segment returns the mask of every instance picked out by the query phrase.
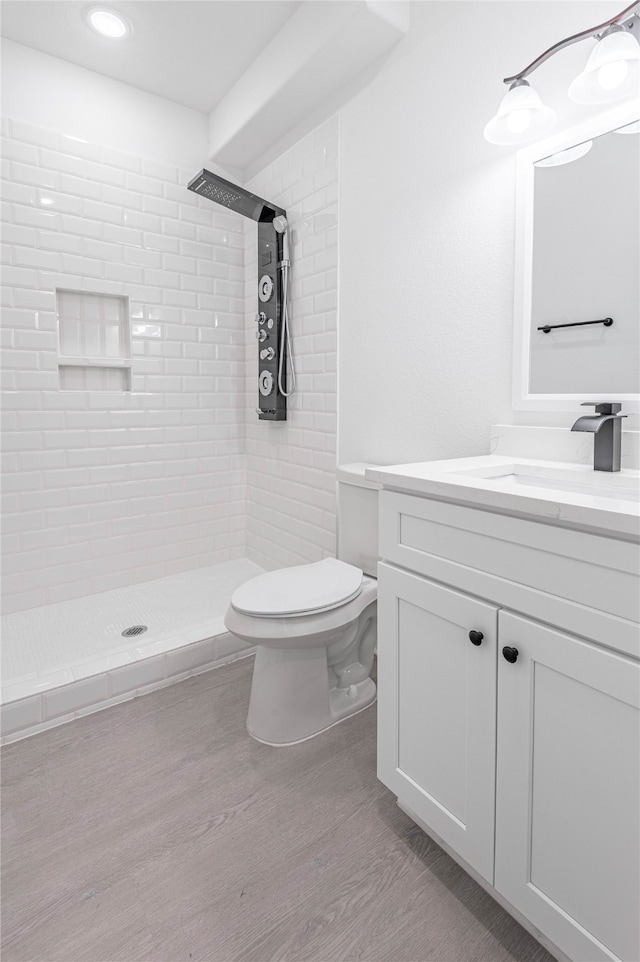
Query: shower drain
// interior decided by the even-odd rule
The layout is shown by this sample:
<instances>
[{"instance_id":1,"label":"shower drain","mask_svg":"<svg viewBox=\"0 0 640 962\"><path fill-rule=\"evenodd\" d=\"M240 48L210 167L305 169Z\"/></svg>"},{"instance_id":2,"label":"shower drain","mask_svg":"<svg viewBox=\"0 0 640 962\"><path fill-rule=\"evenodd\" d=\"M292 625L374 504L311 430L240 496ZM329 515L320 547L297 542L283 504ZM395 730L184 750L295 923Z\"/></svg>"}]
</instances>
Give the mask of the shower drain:
<instances>
[{"instance_id":1,"label":"shower drain","mask_svg":"<svg viewBox=\"0 0 640 962\"><path fill-rule=\"evenodd\" d=\"M143 625L134 625L122 631L121 634L124 637L129 637L136 636L147 631L147 626Z\"/></svg>"}]
</instances>

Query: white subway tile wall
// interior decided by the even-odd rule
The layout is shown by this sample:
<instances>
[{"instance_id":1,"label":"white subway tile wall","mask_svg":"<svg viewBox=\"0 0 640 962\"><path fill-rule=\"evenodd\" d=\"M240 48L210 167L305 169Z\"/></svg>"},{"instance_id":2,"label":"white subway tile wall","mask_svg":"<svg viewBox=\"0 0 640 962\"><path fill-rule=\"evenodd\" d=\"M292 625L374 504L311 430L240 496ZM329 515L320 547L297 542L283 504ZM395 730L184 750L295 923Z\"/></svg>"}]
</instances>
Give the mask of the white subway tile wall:
<instances>
[{"instance_id":1,"label":"white subway tile wall","mask_svg":"<svg viewBox=\"0 0 640 962\"><path fill-rule=\"evenodd\" d=\"M257 355L254 318L257 308L257 233L254 225L246 221L246 289L247 533L247 556L267 570L314 561L335 554L336 516L335 488L337 407L337 316L339 119L337 115L300 141L247 184L248 189L288 210L291 258L291 305L290 316L297 390L289 400L287 422L260 422L257 417Z\"/></svg>"},{"instance_id":2,"label":"white subway tile wall","mask_svg":"<svg viewBox=\"0 0 640 962\"><path fill-rule=\"evenodd\" d=\"M3 229L3 504L5 613L53 603L242 557L245 553L244 401L240 388L244 373L245 329L244 225L240 217L186 191L193 173L18 122L4 120L2 225ZM122 393L122 373L117 371L114 382L81 383L72 367L62 373L69 390L59 390L56 288L129 298L131 329L131 393Z\"/></svg>"}]
</instances>

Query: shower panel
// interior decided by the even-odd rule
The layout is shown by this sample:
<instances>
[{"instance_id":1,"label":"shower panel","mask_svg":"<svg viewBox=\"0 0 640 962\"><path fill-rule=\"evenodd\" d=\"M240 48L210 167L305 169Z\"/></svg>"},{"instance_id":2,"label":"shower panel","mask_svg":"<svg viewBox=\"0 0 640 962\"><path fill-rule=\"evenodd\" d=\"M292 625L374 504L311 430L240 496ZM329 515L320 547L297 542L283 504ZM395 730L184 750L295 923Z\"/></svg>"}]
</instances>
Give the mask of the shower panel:
<instances>
[{"instance_id":1,"label":"shower panel","mask_svg":"<svg viewBox=\"0 0 640 962\"><path fill-rule=\"evenodd\" d=\"M285 210L204 169L187 184L189 189L210 200L258 222L258 247L256 335L258 346L258 402L256 410L260 420L286 421L287 407L286 399L292 393L287 390L288 335L286 310L288 259L284 256L286 231L281 225L287 223ZM273 225L276 218L279 230Z\"/></svg>"}]
</instances>

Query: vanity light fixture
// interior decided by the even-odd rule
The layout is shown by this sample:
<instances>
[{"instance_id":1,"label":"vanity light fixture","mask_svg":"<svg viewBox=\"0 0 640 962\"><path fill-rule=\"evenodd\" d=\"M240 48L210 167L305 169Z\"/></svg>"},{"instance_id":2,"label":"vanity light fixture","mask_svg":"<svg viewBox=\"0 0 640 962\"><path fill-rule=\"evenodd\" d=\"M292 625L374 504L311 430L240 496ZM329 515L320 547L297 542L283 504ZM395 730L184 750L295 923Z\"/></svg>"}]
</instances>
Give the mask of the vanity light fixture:
<instances>
[{"instance_id":1,"label":"vanity light fixture","mask_svg":"<svg viewBox=\"0 0 640 962\"><path fill-rule=\"evenodd\" d=\"M103 36L110 39L121 39L131 33L131 27L127 20L120 14L111 8L105 7L90 7L86 13L86 17L89 24L94 30Z\"/></svg>"},{"instance_id":2,"label":"vanity light fixture","mask_svg":"<svg viewBox=\"0 0 640 962\"><path fill-rule=\"evenodd\" d=\"M556 119L555 111L543 104L538 95L530 86L527 80L518 77L512 84L501 102L496 115L485 127L484 136L489 142L500 145L515 145L540 136L548 130Z\"/></svg>"},{"instance_id":3,"label":"vanity light fixture","mask_svg":"<svg viewBox=\"0 0 640 962\"><path fill-rule=\"evenodd\" d=\"M593 142L590 140L574 146L557 152L534 163L534 167L553 167L563 165L574 161L585 155L591 148Z\"/></svg>"},{"instance_id":4,"label":"vanity light fixture","mask_svg":"<svg viewBox=\"0 0 640 962\"><path fill-rule=\"evenodd\" d=\"M640 134L640 119L629 124L627 124L613 131L613 133L618 134Z\"/></svg>"},{"instance_id":5,"label":"vanity light fixture","mask_svg":"<svg viewBox=\"0 0 640 962\"><path fill-rule=\"evenodd\" d=\"M568 91L570 99L580 104L605 103L640 94L640 45L631 32L618 24L613 24L601 36L593 49L581 74L573 80Z\"/></svg>"},{"instance_id":6,"label":"vanity light fixture","mask_svg":"<svg viewBox=\"0 0 640 962\"><path fill-rule=\"evenodd\" d=\"M544 105L526 78L538 67L561 49L584 39L596 39L597 43L580 75L570 84L569 97L579 103L607 103L640 94L640 0L636 0L616 16L605 22L558 42L539 56L520 72L502 81L510 87L498 109L496 116L489 121L484 130L484 136L489 142L501 145L521 144L538 138L549 129L555 120L555 111Z\"/></svg>"}]
</instances>

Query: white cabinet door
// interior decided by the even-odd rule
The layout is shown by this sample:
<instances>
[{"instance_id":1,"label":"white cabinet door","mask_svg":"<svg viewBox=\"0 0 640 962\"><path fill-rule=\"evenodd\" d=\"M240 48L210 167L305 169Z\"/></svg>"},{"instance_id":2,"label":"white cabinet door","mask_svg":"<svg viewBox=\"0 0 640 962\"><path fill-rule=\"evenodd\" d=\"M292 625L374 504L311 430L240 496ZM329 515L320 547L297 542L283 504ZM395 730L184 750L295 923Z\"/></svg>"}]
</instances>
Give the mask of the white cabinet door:
<instances>
[{"instance_id":1,"label":"white cabinet door","mask_svg":"<svg viewBox=\"0 0 640 962\"><path fill-rule=\"evenodd\" d=\"M378 565L378 777L438 835L489 882L493 880L495 772L496 652L497 608L386 564ZM469 631L482 633L480 645L471 643Z\"/></svg>"},{"instance_id":2,"label":"white cabinet door","mask_svg":"<svg viewBox=\"0 0 640 962\"><path fill-rule=\"evenodd\" d=\"M640 958L639 919L640 897L640 771L640 667L637 662L501 610L499 617L500 637L498 659L498 749L495 888L572 959L584 961L617 960L636 962ZM501 655L504 646L518 650L517 660L511 664Z\"/></svg>"}]
</instances>

